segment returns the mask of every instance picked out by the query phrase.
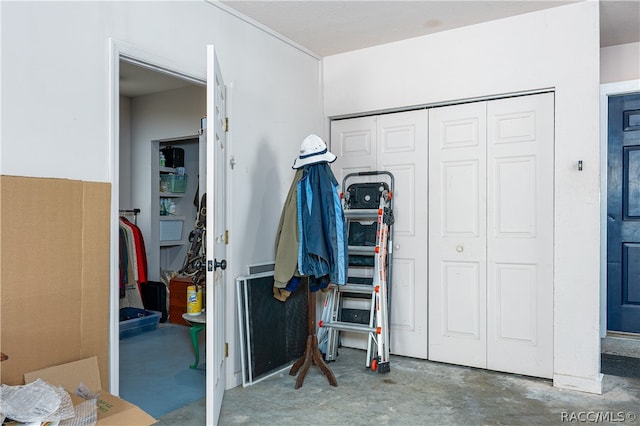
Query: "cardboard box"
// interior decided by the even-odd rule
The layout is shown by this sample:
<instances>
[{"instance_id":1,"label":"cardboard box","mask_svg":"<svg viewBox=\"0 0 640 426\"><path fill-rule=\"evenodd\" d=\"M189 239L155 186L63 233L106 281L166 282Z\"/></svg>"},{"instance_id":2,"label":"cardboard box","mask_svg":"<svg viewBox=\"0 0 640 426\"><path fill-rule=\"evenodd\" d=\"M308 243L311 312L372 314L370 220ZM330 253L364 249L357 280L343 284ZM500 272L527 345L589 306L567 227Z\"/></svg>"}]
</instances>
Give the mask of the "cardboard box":
<instances>
[{"instance_id":1,"label":"cardboard box","mask_svg":"<svg viewBox=\"0 0 640 426\"><path fill-rule=\"evenodd\" d=\"M52 385L60 386L69 392L75 405L83 401L74 394L80 382L99 395L97 406L98 410L98 426L118 426L129 425L144 426L153 424L158 421L138 407L126 401L103 390L101 383L97 357L96 356L23 374L25 385L39 378Z\"/></svg>"},{"instance_id":2,"label":"cardboard box","mask_svg":"<svg viewBox=\"0 0 640 426\"><path fill-rule=\"evenodd\" d=\"M110 319L110 184L64 179L0 176L0 226L2 233L0 267L0 351L9 357L0 364L0 382L9 385L21 385L24 373L93 356L98 356L102 382L108 390L108 358Z\"/></svg>"}]
</instances>

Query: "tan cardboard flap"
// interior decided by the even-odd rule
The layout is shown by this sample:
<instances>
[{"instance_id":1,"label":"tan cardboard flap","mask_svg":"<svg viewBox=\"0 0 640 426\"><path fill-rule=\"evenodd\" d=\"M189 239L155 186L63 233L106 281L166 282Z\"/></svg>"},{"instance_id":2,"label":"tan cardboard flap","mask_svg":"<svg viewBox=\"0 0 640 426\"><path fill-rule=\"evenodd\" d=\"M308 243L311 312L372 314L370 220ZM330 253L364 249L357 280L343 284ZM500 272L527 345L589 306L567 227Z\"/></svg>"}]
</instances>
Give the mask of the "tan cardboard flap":
<instances>
[{"instance_id":1,"label":"tan cardboard flap","mask_svg":"<svg viewBox=\"0 0 640 426\"><path fill-rule=\"evenodd\" d=\"M30 383L39 378L52 385L61 386L71 394L75 394L78 385L82 383L94 392L102 390L97 358L96 356L81 360L55 366L31 372L25 373L24 378L25 384Z\"/></svg>"},{"instance_id":2,"label":"tan cardboard flap","mask_svg":"<svg viewBox=\"0 0 640 426\"><path fill-rule=\"evenodd\" d=\"M75 391L81 382L96 393L101 390L101 384L97 358L96 356L31 372L25 373L24 378L25 383L29 383L39 378L52 385L61 386L71 394L74 402L78 403L78 398L74 397ZM113 426L134 425L146 426L156 423L155 419L138 407L124 400L105 391L101 391L99 397L97 405L98 411L98 426Z\"/></svg>"}]
</instances>

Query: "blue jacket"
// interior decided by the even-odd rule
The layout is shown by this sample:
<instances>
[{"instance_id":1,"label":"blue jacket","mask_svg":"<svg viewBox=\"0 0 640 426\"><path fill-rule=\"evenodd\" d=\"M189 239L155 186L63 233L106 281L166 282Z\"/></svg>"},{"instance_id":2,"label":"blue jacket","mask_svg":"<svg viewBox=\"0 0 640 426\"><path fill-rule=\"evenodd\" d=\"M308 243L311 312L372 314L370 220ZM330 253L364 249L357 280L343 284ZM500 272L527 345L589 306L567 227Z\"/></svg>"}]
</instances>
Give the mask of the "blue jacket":
<instances>
[{"instance_id":1,"label":"blue jacket","mask_svg":"<svg viewBox=\"0 0 640 426\"><path fill-rule=\"evenodd\" d=\"M327 163L316 163L304 167L304 176L298 181L297 196L299 241L298 252L298 267L300 275L318 278L328 275L332 284L342 285L347 283L348 244L346 222L339 193L339 185Z\"/></svg>"}]
</instances>

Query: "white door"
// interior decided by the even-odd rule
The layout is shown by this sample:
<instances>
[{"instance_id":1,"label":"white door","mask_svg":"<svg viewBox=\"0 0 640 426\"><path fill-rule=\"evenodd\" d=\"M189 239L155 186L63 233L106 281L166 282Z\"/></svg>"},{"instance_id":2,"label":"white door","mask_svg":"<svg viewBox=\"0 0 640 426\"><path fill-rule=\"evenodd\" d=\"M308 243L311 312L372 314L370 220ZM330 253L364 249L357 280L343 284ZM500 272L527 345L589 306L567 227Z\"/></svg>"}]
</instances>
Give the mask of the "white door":
<instances>
[{"instance_id":1,"label":"white door","mask_svg":"<svg viewBox=\"0 0 640 426\"><path fill-rule=\"evenodd\" d=\"M496 370L549 378L553 376L553 232L554 166L554 94L549 93L489 102L487 108L488 126L487 157L488 161L487 186L487 227L487 368Z\"/></svg>"},{"instance_id":2,"label":"white door","mask_svg":"<svg viewBox=\"0 0 640 426\"><path fill-rule=\"evenodd\" d=\"M337 156L336 161L331 165L334 173L341 186L344 176L350 173L375 170L377 150L376 149L376 128L377 118L374 116L339 120L335 120L331 122L331 152Z\"/></svg>"},{"instance_id":3,"label":"white door","mask_svg":"<svg viewBox=\"0 0 640 426\"><path fill-rule=\"evenodd\" d=\"M207 50L207 115L206 148L206 186L207 190L206 205L207 212L206 227L206 254L207 262L206 285L206 314L207 318L206 339L206 416L208 425L217 424L224 394L225 378L225 292L224 269L226 265L226 242L225 238L226 224L225 210L226 167L225 139L226 97L225 87L213 45L208 45ZM225 266L220 265L224 260Z\"/></svg>"},{"instance_id":4,"label":"white door","mask_svg":"<svg viewBox=\"0 0 640 426\"><path fill-rule=\"evenodd\" d=\"M331 150L338 158L331 165L332 170L342 189L344 184L343 179L347 174L360 172L377 170L376 166L377 146L377 134L376 129L377 117L372 116L331 121ZM340 342L342 346L363 349L367 349L367 338L364 334L345 331L340 331ZM349 300L343 303L346 308L369 310L369 304L363 300ZM356 267L349 270L349 276L370 276L360 271L355 271ZM352 182L358 182L377 181L375 177L347 181L347 185Z\"/></svg>"},{"instance_id":5,"label":"white door","mask_svg":"<svg viewBox=\"0 0 640 426\"><path fill-rule=\"evenodd\" d=\"M433 109L430 113L429 249L430 253L429 322L430 326L429 359L542 377L551 377L553 373L553 131L553 94L542 94Z\"/></svg>"},{"instance_id":6,"label":"white door","mask_svg":"<svg viewBox=\"0 0 640 426\"><path fill-rule=\"evenodd\" d=\"M427 246L425 241L427 214L427 195L425 190L427 182L426 160L427 152L427 110L418 110L391 114L333 121L331 128L332 151L338 157L332 168L340 180L348 173L376 170L392 172L395 180L393 197L395 222L393 226L391 295L390 318L390 351L394 354L423 358L427 358ZM342 345L366 348L366 338L343 333Z\"/></svg>"},{"instance_id":7,"label":"white door","mask_svg":"<svg viewBox=\"0 0 640 426\"><path fill-rule=\"evenodd\" d=\"M395 180L393 196L394 217L392 249L392 268L390 318L390 353L419 358L427 358L428 340L427 289L427 245L425 239L427 232L427 141L427 110L418 110L379 116L377 126L377 169L392 172Z\"/></svg>"},{"instance_id":8,"label":"white door","mask_svg":"<svg viewBox=\"0 0 640 426\"><path fill-rule=\"evenodd\" d=\"M429 113L429 355L430 360L486 368L486 133L486 103L471 103L432 109Z\"/></svg>"}]
</instances>

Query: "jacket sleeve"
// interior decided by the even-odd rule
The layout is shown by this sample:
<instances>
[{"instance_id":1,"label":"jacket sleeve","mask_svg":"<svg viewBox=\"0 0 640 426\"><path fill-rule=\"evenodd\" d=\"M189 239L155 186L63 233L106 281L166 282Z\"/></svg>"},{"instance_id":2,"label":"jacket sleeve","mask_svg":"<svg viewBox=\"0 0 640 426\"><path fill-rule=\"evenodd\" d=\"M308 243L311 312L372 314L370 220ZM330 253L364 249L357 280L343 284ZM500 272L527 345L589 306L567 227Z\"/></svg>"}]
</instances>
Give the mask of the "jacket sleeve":
<instances>
[{"instance_id":1,"label":"jacket sleeve","mask_svg":"<svg viewBox=\"0 0 640 426\"><path fill-rule=\"evenodd\" d=\"M303 174L303 169L298 169L295 175L284 204L280 219L275 241L275 258L274 281L274 287L280 288L284 288L294 275L297 269L298 240L297 217L297 184Z\"/></svg>"}]
</instances>

